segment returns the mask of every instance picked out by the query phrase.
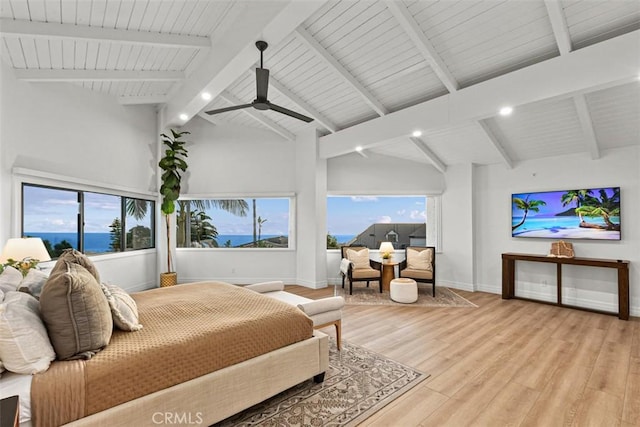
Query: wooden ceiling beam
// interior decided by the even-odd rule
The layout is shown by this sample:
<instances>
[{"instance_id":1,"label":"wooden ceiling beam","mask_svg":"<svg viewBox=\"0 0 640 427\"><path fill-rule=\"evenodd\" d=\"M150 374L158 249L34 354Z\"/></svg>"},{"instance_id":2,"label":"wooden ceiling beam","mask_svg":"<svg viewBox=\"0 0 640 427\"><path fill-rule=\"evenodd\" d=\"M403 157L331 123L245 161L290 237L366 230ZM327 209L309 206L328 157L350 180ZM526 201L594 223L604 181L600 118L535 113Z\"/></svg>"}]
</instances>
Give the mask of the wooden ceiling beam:
<instances>
[{"instance_id":1,"label":"wooden ceiling beam","mask_svg":"<svg viewBox=\"0 0 640 427\"><path fill-rule=\"evenodd\" d=\"M338 132L320 137L320 157L331 158L351 152L353 141L367 141L369 145L379 141L388 141L408 134L417 127L424 130L456 125L495 116L503 105L518 106L544 100L572 98L575 94L582 94L617 86L637 80L637 74L640 67L640 56L631 53L640 51L640 30L635 30L620 36L502 75L459 90L348 128L343 129Z\"/></svg>"},{"instance_id":2,"label":"wooden ceiling beam","mask_svg":"<svg viewBox=\"0 0 640 427\"><path fill-rule=\"evenodd\" d=\"M333 56L307 31L301 27L295 29L299 39L329 65L331 69L352 87L373 110L380 116L385 116L389 112L376 97L372 94Z\"/></svg>"},{"instance_id":3,"label":"wooden ceiling beam","mask_svg":"<svg viewBox=\"0 0 640 427\"><path fill-rule=\"evenodd\" d=\"M568 27L562 6L559 0L546 0L544 1L554 34L557 46L561 55L567 54L572 51L572 45L569 32Z\"/></svg>"},{"instance_id":4,"label":"wooden ceiling beam","mask_svg":"<svg viewBox=\"0 0 640 427\"><path fill-rule=\"evenodd\" d=\"M403 2L395 0L387 0L385 4L425 59L430 65L432 69L450 93L458 90L459 84L420 27Z\"/></svg>"},{"instance_id":5,"label":"wooden ceiling beam","mask_svg":"<svg viewBox=\"0 0 640 427\"><path fill-rule=\"evenodd\" d=\"M271 45L277 45L323 5L326 0L308 0L303 2L296 1L286 2L253 2L250 8L237 1L238 15L220 40L214 40L215 49L210 49L204 57L196 70L189 74L188 78L179 90L174 93L165 107L162 117L161 127L181 126L183 122L179 118L182 113L192 117L204 109L211 102L200 97L203 92L209 93L214 99L237 80L240 75L249 69L260 55L255 45L255 40L265 40Z\"/></svg>"},{"instance_id":6,"label":"wooden ceiling beam","mask_svg":"<svg viewBox=\"0 0 640 427\"><path fill-rule=\"evenodd\" d=\"M428 148L424 141L419 138L415 137L409 137L409 139L425 156L433 165L437 170L444 174L446 171L447 167L444 163L432 150Z\"/></svg>"},{"instance_id":7,"label":"wooden ceiling beam","mask_svg":"<svg viewBox=\"0 0 640 427\"><path fill-rule=\"evenodd\" d=\"M179 81L184 80L185 74L180 71L146 71L124 70L81 70L59 69L14 69L15 77L20 80L34 82L67 82L90 81L153 81L157 82L166 81Z\"/></svg>"},{"instance_id":8,"label":"wooden ceiling beam","mask_svg":"<svg viewBox=\"0 0 640 427\"><path fill-rule=\"evenodd\" d=\"M0 33L21 36L50 39L52 38L89 41L142 45L150 45L158 47L181 48L191 48L202 49L211 47L211 40L207 37L182 35L108 28L47 22L40 22L0 18Z\"/></svg>"},{"instance_id":9,"label":"wooden ceiling beam","mask_svg":"<svg viewBox=\"0 0 640 427\"><path fill-rule=\"evenodd\" d=\"M585 96L582 94L577 94L573 98L585 142L593 160L600 158L600 151L598 142L593 125L592 119L588 107Z\"/></svg>"},{"instance_id":10,"label":"wooden ceiling beam","mask_svg":"<svg viewBox=\"0 0 640 427\"><path fill-rule=\"evenodd\" d=\"M287 98L305 112L317 122L332 133L339 131L336 125L318 111L297 95L295 94L280 82L272 76L270 76L269 81L270 86L271 86L282 95Z\"/></svg>"},{"instance_id":11,"label":"wooden ceiling beam","mask_svg":"<svg viewBox=\"0 0 640 427\"><path fill-rule=\"evenodd\" d=\"M513 161L506 151L503 145L495 134L488 125L485 118L485 120L480 120L476 122L478 125L480 130L485 134L488 139L496 149L502 158L505 164L511 169L515 166Z\"/></svg>"}]
</instances>

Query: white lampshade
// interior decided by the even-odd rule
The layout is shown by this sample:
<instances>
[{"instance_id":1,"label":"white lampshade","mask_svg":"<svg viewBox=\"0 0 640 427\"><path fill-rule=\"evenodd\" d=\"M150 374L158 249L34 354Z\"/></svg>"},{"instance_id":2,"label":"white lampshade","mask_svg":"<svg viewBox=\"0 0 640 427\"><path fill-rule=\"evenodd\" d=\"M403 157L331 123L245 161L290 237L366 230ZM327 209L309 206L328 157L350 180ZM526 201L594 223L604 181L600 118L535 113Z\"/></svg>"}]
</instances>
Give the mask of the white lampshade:
<instances>
[{"instance_id":1,"label":"white lampshade","mask_svg":"<svg viewBox=\"0 0 640 427\"><path fill-rule=\"evenodd\" d=\"M41 238L11 238L6 243L0 257L0 263L6 263L9 258L18 261L20 261L26 258L36 259L40 261L49 261L51 258Z\"/></svg>"},{"instance_id":2,"label":"white lampshade","mask_svg":"<svg viewBox=\"0 0 640 427\"><path fill-rule=\"evenodd\" d=\"M393 253L395 250L392 243L390 242L382 242L380 246L379 251L381 253Z\"/></svg>"}]
</instances>

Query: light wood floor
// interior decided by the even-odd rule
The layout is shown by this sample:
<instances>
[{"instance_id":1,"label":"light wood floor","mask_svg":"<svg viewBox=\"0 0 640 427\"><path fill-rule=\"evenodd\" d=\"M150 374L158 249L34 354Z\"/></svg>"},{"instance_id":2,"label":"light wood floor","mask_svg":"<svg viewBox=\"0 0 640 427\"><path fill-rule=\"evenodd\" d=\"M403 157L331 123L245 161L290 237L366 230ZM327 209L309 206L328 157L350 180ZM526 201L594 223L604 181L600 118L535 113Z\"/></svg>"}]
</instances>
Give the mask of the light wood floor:
<instances>
[{"instance_id":1,"label":"light wood floor","mask_svg":"<svg viewBox=\"0 0 640 427\"><path fill-rule=\"evenodd\" d=\"M429 374L429 378L366 420L361 426L567 426L640 426L640 319L620 320L616 317L518 300L501 300L500 295L455 291L475 304L479 308L433 308L378 306L346 306L343 312L343 339L379 353ZM333 288L314 290L298 286L288 286L286 290L314 299L333 294ZM326 328L325 333L335 336L333 328Z\"/></svg>"}]
</instances>

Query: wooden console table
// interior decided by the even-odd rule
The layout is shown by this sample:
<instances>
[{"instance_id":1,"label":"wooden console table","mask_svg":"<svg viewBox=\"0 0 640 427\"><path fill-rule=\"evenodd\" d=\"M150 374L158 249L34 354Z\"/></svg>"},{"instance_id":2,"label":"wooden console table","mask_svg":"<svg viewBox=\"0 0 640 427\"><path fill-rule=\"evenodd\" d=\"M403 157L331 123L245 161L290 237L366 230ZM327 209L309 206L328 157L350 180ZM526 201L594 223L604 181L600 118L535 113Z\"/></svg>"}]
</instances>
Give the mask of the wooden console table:
<instances>
[{"instance_id":1,"label":"wooden console table","mask_svg":"<svg viewBox=\"0 0 640 427\"><path fill-rule=\"evenodd\" d=\"M552 304L560 306L607 314L617 314L620 319L625 320L629 320L629 261L625 260L594 259L592 258L568 258L550 257L538 255L511 253L502 253L502 299L509 299L513 298L545 303L549 302L515 296L515 260L523 261L553 263L557 265L557 302ZM582 307L563 304L562 299L562 264L587 266L596 267L613 268L617 269L618 285L618 312L614 313Z\"/></svg>"}]
</instances>

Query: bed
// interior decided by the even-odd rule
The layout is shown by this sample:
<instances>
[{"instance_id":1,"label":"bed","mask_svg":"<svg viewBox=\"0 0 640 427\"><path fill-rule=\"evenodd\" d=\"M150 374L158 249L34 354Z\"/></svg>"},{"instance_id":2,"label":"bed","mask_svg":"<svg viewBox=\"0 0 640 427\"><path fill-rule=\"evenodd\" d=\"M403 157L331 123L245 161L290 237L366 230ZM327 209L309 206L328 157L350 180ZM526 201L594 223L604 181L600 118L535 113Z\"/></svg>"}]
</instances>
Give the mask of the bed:
<instances>
[{"instance_id":1,"label":"bed","mask_svg":"<svg viewBox=\"0 0 640 427\"><path fill-rule=\"evenodd\" d=\"M310 378L320 381L328 365L328 340L326 335L314 330L311 320L295 307L229 284L218 282L202 282L133 293L144 329L136 332L115 331L108 346L89 360L55 361L45 373L34 375L28 385L22 377L21 389L29 388L31 417L30 426L70 425L77 426L112 426L153 425L179 422L191 424L210 425Z\"/></svg>"}]
</instances>

